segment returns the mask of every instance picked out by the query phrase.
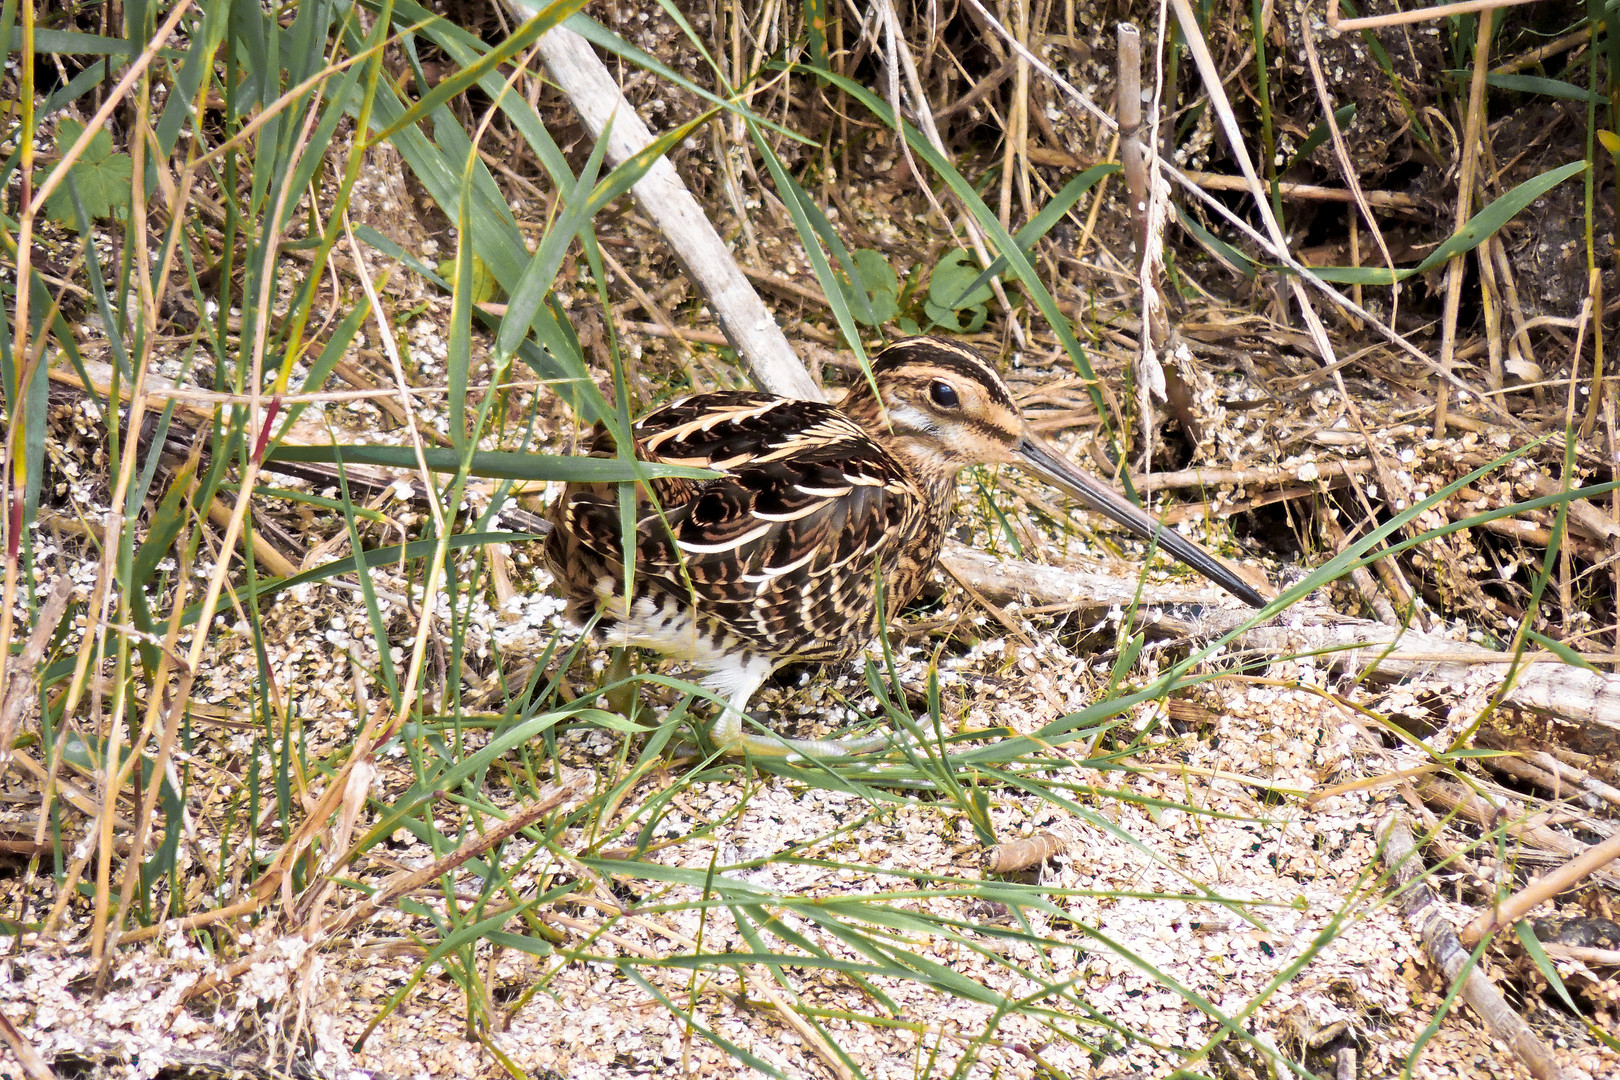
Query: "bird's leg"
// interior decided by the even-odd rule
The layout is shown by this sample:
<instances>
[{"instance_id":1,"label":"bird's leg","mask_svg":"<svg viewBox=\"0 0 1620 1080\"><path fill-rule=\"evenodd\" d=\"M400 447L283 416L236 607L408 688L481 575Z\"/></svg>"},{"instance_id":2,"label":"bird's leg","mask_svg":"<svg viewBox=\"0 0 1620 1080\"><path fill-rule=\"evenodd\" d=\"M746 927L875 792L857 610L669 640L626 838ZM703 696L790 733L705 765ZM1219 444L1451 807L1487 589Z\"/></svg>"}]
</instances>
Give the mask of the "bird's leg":
<instances>
[{"instance_id":1,"label":"bird's leg","mask_svg":"<svg viewBox=\"0 0 1620 1080\"><path fill-rule=\"evenodd\" d=\"M795 760L806 758L838 757L869 752L889 747L893 743L888 735L877 735L856 739L833 740L823 739L788 739L767 731L759 734L745 733L743 726L748 702L772 671L772 666L756 661L726 673L728 678L711 680L711 687L729 689L730 693L720 715L710 728L710 737L725 754L782 757Z\"/></svg>"}]
</instances>

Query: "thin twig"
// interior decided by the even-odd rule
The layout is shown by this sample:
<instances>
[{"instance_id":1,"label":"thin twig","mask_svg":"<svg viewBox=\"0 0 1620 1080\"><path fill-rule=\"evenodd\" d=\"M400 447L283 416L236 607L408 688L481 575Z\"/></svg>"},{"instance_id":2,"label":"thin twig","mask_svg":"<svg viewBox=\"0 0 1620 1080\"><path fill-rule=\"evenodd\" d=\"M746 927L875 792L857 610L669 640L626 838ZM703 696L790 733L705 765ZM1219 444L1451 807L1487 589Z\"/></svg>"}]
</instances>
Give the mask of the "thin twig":
<instances>
[{"instance_id":1,"label":"thin twig","mask_svg":"<svg viewBox=\"0 0 1620 1080\"><path fill-rule=\"evenodd\" d=\"M1483 912L1459 932L1458 936L1464 945L1470 947L1499 930L1516 922L1537 906L1580 883L1594 872L1620 857L1620 833L1589 849L1552 872L1542 876L1496 906L1493 911Z\"/></svg>"},{"instance_id":2,"label":"thin twig","mask_svg":"<svg viewBox=\"0 0 1620 1080\"><path fill-rule=\"evenodd\" d=\"M1327 3L1327 22L1330 27L1341 32L1401 25L1529 3L1534 0L1462 0L1458 2L1410 11L1340 20L1338 16L1338 3ZM1488 24L1491 20L1480 20Z\"/></svg>"}]
</instances>

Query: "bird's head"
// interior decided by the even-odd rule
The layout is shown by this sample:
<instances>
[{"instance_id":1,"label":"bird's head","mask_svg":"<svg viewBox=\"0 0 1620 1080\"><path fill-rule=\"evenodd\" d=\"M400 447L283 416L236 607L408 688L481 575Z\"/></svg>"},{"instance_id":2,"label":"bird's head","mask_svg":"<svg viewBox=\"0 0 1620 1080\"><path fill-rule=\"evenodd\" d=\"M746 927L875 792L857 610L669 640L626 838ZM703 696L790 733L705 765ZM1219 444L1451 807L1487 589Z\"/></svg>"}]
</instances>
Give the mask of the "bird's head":
<instances>
[{"instance_id":1,"label":"bird's head","mask_svg":"<svg viewBox=\"0 0 1620 1080\"><path fill-rule=\"evenodd\" d=\"M920 473L937 482L949 482L962 467L978 464L1015 464L1063 490L1145 540L1150 540L1218 585L1257 608L1265 605L1267 599L1213 556L1113 490L1107 483L1079 468L1033 431L1017 406L1006 383L986 360L966 347L937 338L921 337L902 341L884 350L872 363L872 380L856 383L841 408Z\"/></svg>"},{"instance_id":2,"label":"bird's head","mask_svg":"<svg viewBox=\"0 0 1620 1080\"><path fill-rule=\"evenodd\" d=\"M1012 463L1018 460L1016 448L1026 434L1027 425L1005 383L988 362L967 348L940 339L921 337L900 342L884 350L872 363L872 380L857 383L843 404L844 411L863 423L872 433L929 472L953 473L972 464Z\"/></svg>"}]
</instances>

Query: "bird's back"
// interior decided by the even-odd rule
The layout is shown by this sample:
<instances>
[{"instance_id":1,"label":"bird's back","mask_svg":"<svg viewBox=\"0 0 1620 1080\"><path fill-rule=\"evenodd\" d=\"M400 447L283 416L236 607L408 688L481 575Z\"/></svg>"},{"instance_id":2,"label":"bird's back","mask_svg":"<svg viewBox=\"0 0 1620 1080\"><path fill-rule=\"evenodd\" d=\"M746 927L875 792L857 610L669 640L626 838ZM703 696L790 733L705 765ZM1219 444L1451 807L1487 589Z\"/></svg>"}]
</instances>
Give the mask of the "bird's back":
<instances>
[{"instance_id":1,"label":"bird's back","mask_svg":"<svg viewBox=\"0 0 1620 1080\"><path fill-rule=\"evenodd\" d=\"M624 640L695 660L739 651L776 661L836 661L856 654L876 632L876 575L881 567L887 605L893 610L913 597L938 556L943 523L913 476L858 424L829 405L747 392L721 392L687 398L653 412L635 426L635 456L644 461L711 468L724 474L710 481L656 481L638 486L632 602L623 602L625 572L617 485L570 485L554 507L545 556L578 618L601 606ZM599 431L592 453L615 456L613 438ZM691 648L670 644L680 634L692 637Z\"/></svg>"}]
</instances>

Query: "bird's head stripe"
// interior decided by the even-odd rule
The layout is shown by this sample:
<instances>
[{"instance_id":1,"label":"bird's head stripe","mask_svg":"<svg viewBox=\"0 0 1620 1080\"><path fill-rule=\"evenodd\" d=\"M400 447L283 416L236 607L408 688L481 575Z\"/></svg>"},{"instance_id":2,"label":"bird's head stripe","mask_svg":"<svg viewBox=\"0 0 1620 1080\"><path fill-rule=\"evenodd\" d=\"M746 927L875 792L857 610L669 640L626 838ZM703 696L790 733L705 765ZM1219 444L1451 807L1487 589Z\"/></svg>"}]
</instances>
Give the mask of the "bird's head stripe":
<instances>
[{"instance_id":1,"label":"bird's head stripe","mask_svg":"<svg viewBox=\"0 0 1620 1080\"><path fill-rule=\"evenodd\" d=\"M932 367L961 376L986 388L993 400L1010 408L1015 406L1002 378L986 360L971 349L942 339L925 337L903 341L883 351L874 361L872 367L875 376L901 366L914 364Z\"/></svg>"}]
</instances>

